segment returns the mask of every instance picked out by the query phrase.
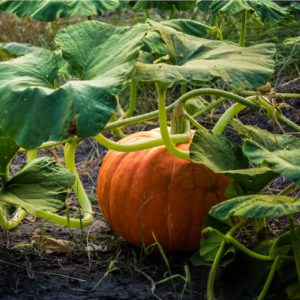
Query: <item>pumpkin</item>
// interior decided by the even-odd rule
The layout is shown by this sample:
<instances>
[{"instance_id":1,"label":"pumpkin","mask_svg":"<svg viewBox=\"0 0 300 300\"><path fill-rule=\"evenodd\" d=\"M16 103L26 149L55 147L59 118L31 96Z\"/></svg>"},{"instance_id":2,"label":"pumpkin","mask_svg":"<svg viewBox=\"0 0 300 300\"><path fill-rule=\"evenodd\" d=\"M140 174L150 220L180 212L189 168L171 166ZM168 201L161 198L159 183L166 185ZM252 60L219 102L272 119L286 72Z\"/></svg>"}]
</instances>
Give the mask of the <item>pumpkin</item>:
<instances>
[{"instance_id":1,"label":"pumpkin","mask_svg":"<svg viewBox=\"0 0 300 300\"><path fill-rule=\"evenodd\" d=\"M97 183L97 194L99 207L105 218L115 231L127 241L136 246L149 245L155 241L154 235L166 252L191 251L198 249L201 235L201 229L210 208L214 205L224 200L224 191L232 181L224 175L215 173L205 166L174 157L164 146L158 146L150 149L128 153L114 151L110 150L105 157L99 172ZM153 138L161 137L159 129L155 129L150 131L140 132L130 135L121 140L120 144L131 144L143 142ZM177 145L181 150L188 150L190 143Z\"/></svg>"}]
</instances>

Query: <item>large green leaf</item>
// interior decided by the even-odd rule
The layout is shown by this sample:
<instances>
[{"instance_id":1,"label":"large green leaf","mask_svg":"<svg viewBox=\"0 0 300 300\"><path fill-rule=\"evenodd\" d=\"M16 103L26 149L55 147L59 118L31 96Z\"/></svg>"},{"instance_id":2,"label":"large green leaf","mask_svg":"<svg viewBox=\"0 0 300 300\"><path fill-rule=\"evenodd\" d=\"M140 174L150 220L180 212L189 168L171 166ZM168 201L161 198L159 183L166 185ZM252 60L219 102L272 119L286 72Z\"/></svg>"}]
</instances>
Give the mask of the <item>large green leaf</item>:
<instances>
[{"instance_id":1,"label":"large green leaf","mask_svg":"<svg viewBox=\"0 0 300 300\"><path fill-rule=\"evenodd\" d=\"M42 50L42 48L40 47L29 44L23 43L12 42L8 43L0 43L0 48L1 50L5 50L7 52L11 55L15 57L17 57L22 56L35 51Z\"/></svg>"},{"instance_id":2,"label":"large green leaf","mask_svg":"<svg viewBox=\"0 0 300 300\"><path fill-rule=\"evenodd\" d=\"M61 165L54 162L49 157L43 157L31 161L25 165L22 170L17 173L13 178L6 182L0 194L0 202L4 202L17 207L22 207L30 213L34 214L38 211L43 210L54 212L60 209L64 205L64 201L67 193L72 186L75 178L73 174L67 169Z\"/></svg>"},{"instance_id":3,"label":"large green leaf","mask_svg":"<svg viewBox=\"0 0 300 300\"><path fill-rule=\"evenodd\" d=\"M35 148L45 141L54 140L63 140L68 137L75 134L80 137L84 138L95 135L104 128L115 108L115 99L113 94L117 92L121 82L111 77L96 80L82 81L70 81L59 87L55 87L55 80L62 63L60 55L45 50L36 52L5 62L0 63L0 92L1 96L0 107L0 126L6 134L14 139L18 145L28 148Z\"/></svg>"},{"instance_id":4,"label":"large green leaf","mask_svg":"<svg viewBox=\"0 0 300 300\"><path fill-rule=\"evenodd\" d=\"M268 168L253 168L249 169L249 164L247 159L243 154L240 146L235 144L226 137L222 135L216 135L202 131L198 131L194 136L190 149L191 160L195 163L199 163L204 164L215 172L217 173L221 173L233 179L234 183L226 193L227 195L234 196L241 194L249 194L258 192L273 179L278 176Z\"/></svg>"},{"instance_id":5,"label":"large green leaf","mask_svg":"<svg viewBox=\"0 0 300 300\"><path fill-rule=\"evenodd\" d=\"M254 12L258 15L263 22L272 24L281 21L288 13L288 11L271 0L209 0L197 0L196 4L199 9L205 12L211 12L214 14L223 14L227 16L236 15L234 14L240 13L245 10L247 11Z\"/></svg>"},{"instance_id":6,"label":"large green leaf","mask_svg":"<svg viewBox=\"0 0 300 300\"><path fill-rule=\"evenodd\" d=\"M54 140L60 141L74 135L83 138L94 136L102 130L110 118L116 106L115 96L119 91L123 83L127 81L139 55L139 51L142 45L146 27L142 26L120 28L96 22L88 22L65 29L57 38L71 66L80 73L80 80L72 80L65 83L61 82L60 73L66 64L59 52L38 51L16 59L0 63L0 126L8 136L13 137L18 144L25 148L35 148L45 141Z\"/></svg>"},{"instance_id":7,"label":"large green leaf","mask_svg":"<svg viewBox=\"0 0 300 300\"><path fill-rule=\"evenodd\" d=\"M152 28L159 32L168 50L169 58L167 62L151 64L141 63L137 63L135 77L139 81L157 81L172 84L176 83L185 84L190 83L198 85L211 82L218 79L222 79L232 87L236 88L247 87L258 87L265 83L272 74L274 69L274 65L273 56L275 52L275 48L273 44L265 44L248 47L240 47L228 42L210 40L194 37L174 30L155 22L151 21Z\"/></svg>"},{"instance_id":8,"label":"large green leaf","mask_svg":"<svg viewBox=\"0 0 300 300\"><path fill-rule=\"evenodd\" d=\"M119 7L119 0L83 0L85 1L77 0L28 0L24 1L16 0L0 0L0 10L1 10L7 13L15 14L20 17L30 17L36 20L48 22L49 21L53 21L57 18L67 18L74 15L87 16L97 15L101 14L106 11L115 9Z\"/></svg>"},{"instance_id":9,"label":"large green leaf","mask_svg":"<svg viewBox=\"0 0 300 300\"><path fill-rule=\"evenodd\" d=\"M139 54L147 30L147 26L143 24L130 27L116 27L108 24L95 21L89 21L82 23L67 27L58 33L55 39L56 44L62 49L64 58L68 61L71 66L78 71L82 79L90 79L99 76L120 77L124 79L128 77L129 72L131 72Z\"/></svg>"},{"instance_id":10,"label":"large green leaf","mask_svg":"<svg viewBox=\"0 0 300 300\"><path fill-rule=\"evenodd\" d=\"M247 195L234 198L223 202L212 207L209 213L213 216L222 220L225 220L232 216L246 217L251 218L281 217L300 212L300 198L294 198L285 196L275 195Z\"/></svg>"},{"instance_id":11,"label":"large green leaf","mask_svg":"<svg viewBox=\"0 0 300 300\"><path fill-rule=\"evenodd\" d=\"M251 140L247 140L243 146L243 152L253 163L261 165L262 164L266 165L276 173L289 178L297 184L300 184L300 138L296 143L286 146L284 150L280 148L277 150L270 150L263 146Z\"/></svg>"},{"instance_id":12,"label":"large green leaf","mask_svg":"<svg viewBox=\"0 0 300 300\"><path fill-rule=\"evenodd\" d=\"M14 156L17 152L19 148L12 139L4 135L0 128L0 182L2 182L6 180L6 174L9 163Z\"/></svg>"}]
</instances>

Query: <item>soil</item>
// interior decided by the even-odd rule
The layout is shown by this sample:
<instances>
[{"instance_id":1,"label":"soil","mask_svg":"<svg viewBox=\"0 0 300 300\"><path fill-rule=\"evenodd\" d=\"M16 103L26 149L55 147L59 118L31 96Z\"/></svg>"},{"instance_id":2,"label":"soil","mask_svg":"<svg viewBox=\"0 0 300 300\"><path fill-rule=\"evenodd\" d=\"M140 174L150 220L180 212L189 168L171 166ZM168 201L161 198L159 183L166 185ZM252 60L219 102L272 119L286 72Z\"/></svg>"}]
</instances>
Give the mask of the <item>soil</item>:
<instances>
[{"instance_id":1,"label":"soil","mask_svg":"<svg viewBox=\"0 0 300 300\"><path fill-rule=\"evenodd\" d=\"M141 249L134 248L115 235L111 229L105 222L97 207L95 195L95 189L98 170L106 150L91 140L87 140L80 145L77 154L77 164L78 170L87 191L94 205L96 213L94 224L89 228L84 230L72 230L60 227L42 220L27 217L17 229L9 232L0 231L0 298L5 300L12 299L155 299L206 299L206 286L208 271L208 267L192 267L190 260L192 253L167 255L168 266L160 253L146 253ZM273 124L266 118L255 112L245 111L240 114L240 119L248 124L255 124L262 128L273 130ZM56 253L47 253L47 248L42 247L37 235L41 237L50 237L60 240L69 241L68 246L62 248ZM293 99L286 102L291 105L284 109L285 115L299 124L299 100ZM251 299L247 296L235 295L221 286L217 286L218 299ZM282 92L300 92L300 79L277 89ZM13 171L17 170L26 158L21 153L13 163ZM272 221L273 230L277 230L285 226L286 219ZM273 183L272 189L277 189L287 184L286 180L281 178ZM191 280L185 280L185 265L191 273ZM68 200L72 205L75 200L71 194ZM40 155L50 154L44 151ZM62 151L56 148L58 154Z\"/></svg>"}]
</instances>

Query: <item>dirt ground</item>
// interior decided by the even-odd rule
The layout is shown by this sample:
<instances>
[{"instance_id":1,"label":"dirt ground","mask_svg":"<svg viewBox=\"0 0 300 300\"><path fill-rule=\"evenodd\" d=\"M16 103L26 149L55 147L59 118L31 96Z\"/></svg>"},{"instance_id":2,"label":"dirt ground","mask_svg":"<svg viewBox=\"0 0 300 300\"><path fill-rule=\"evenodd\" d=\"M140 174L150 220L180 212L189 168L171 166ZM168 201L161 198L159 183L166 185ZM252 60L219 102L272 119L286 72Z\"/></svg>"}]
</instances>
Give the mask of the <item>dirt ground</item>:
<instances>
[{"instance_id":1,"label":"dirt ground","mask_svg":"<svg viewBox=\"0 0 300 300\"><path fill-rule=\"evenodd\" d=\"M193 267L190 262L191 253L167 255L169 267L159 253L146 253L140 249L133 248L115 235L103 219L98 209L95 194L95 189L98 170L106 150L92 141L86 141L79 148L77 154L77 167L89 195L94 204L96 215L93 225L85 230L70 230L38 219L26 218L17 229L9 232L0 231L0 299L69 299L206 299L206 286L208 267ZM58 253L46 253L36 237L38 235L69 241L68 246ZM242 121L249 124L256 124L261 127L272 130L274 124L256 112L244 111L240 116ZM284 110L285 114L299 124L300 120L299 111L300 101L293 99L286 101L289 105ZM231 291L226 291L221 285L216 288L219 295L218 299L251 299L245 295L236 295ZM277 89L280 92L300 92L300 79ZM24 160L24 155L19 155L13 164L17 169ZM183 266L187 266L191 274L191 279L187 280ZM286 184L283 179L272 185L275 190L282 184ZM280 228L284 222L277 220L274 226ZM72 196L68 201L74 201Z\"/></svg>"}]
</instances>

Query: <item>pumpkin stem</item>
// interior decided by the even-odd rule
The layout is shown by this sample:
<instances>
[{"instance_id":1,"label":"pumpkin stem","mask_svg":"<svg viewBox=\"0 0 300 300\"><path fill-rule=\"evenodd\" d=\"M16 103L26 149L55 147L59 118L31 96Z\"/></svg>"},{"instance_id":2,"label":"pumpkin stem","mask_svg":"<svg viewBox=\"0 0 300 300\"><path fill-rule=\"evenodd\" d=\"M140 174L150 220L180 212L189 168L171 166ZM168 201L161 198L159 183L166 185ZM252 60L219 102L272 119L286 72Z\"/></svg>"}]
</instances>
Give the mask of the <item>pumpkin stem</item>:
<instances>
[{"instance_id":1,"label":"pumpkin stem","mask_svg":"<svg viewBox=\"0 0 300 300\"><path fill-rule=\"evenodd\" d=\"M190 122L185 118L184 113L184 107L182 103L179 103L174 109L171 118L171 134L180 134L185 133L190 131Z\"/></svg>"}]
</instances>

